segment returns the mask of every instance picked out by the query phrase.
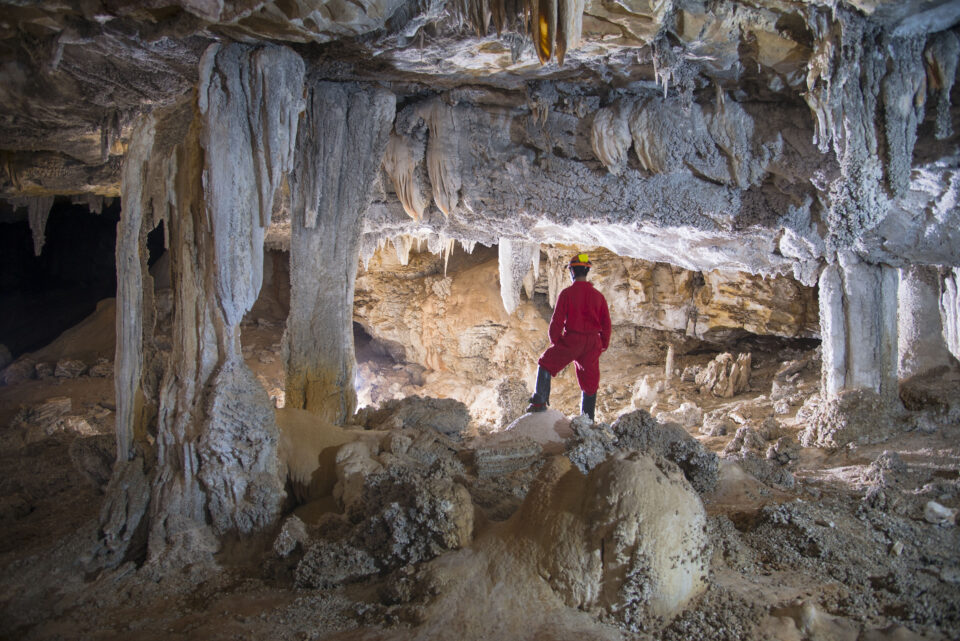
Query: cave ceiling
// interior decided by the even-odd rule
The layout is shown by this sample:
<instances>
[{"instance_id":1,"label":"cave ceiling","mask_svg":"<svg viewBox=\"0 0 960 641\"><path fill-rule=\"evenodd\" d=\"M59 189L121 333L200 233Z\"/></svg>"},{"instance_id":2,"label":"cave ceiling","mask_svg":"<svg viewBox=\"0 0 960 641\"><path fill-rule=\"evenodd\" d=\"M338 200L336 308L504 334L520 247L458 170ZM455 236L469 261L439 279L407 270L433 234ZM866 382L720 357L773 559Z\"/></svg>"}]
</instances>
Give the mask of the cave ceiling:
<instances>
[{"instance_id":1,"label":"cave ceiling","mask_svg":"<svg viewBox=\"0 0 960 641\"><path fill-rule=\"evenodd\" d=\"M287 45L304 59L309 78L380 84L398 96L394 130L366 218L362 252L366 257L385 240L413 235L438 251L454 240L492 244L510 238L518 256L529 243L579 244L695 269L734 269L765 274L788 273L812 285L822 264L847 251L868 262L960 265L958 150L950 97L960 49L955 31L960 2L938 0L752 0L544 0L533 7L558 23L547 40L534 43L525 30L523 2L479 0L184 0L44 2L0 2L0 195L6 199L0 219L27 215L57 195L90 201L120 195L121 166L133 126L140 114L171 108L193 95L201 56L212 42ZM280 202L268 241L283 247L288 229Z\"/></svg>"}]
</instances>

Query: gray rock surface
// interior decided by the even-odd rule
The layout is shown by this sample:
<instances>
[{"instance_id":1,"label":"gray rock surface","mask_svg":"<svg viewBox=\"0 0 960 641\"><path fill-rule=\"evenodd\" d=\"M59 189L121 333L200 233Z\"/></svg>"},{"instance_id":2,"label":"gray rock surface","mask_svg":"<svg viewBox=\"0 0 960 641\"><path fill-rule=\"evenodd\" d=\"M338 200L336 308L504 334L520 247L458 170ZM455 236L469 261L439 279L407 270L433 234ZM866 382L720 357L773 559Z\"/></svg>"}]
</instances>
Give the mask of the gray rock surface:
<instances>
[{"instance_id":1,"label":"gray rock surface","mask_svg":"<svg viewBox=\"0 0 960 641\"><path fill-rule=\"evenodd\" d=\"M459 440L470 421L470 414L463 403L454 399L442 399L413 396L384 402L379 409L364 409L355 417L358 423L372 429L394 429L429 428L444 436Z\"/></svg>"},{"instance_id":2,"label":"gray rock surface","mask_svg":"<svg viewBox=\"0 0 960 641\"><path fill-rule=\"evenodd\" d=\"M716 455L709 451L677 424L659 422L643 409L620 416L612 425L599 424L591 426L575 419L572 424L576 435L568 441L568 457L585 473L617 451L639 451L657 454L678 465L697 492L709 492L715 488L718 480L718 460Z\"/></svg>"}]
</instances>

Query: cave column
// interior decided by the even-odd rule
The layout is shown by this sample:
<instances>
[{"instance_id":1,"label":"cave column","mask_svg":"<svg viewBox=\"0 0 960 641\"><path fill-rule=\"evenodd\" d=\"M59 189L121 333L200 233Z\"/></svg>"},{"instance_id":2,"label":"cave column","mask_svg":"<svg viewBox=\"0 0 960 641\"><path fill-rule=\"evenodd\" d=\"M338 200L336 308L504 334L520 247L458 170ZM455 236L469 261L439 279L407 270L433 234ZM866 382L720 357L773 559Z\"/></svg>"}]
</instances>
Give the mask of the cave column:
<instances>
[{"instance_id":1,"label":"cave column","mask_svg":"<svg viewBox=\"0 0 960 641\"><path fill-rule=\"evenodd\" d=\"M270 220L275 193L292 164L298 116L302 108L304 62L288 48L235 45L209 47L201 60L197 102L186 102L154 120L151 116L135 131L124 174L124 209L117 250L119 279L117 385L119 459L101 517L100 539L107 553L101 563L110 566L139 553L133 549L145 541L149 560L180 564L208 556L218 545L216 537L229 533L248 534L275 521L283 493L276 452L278 435L270 399L241 358L239 324L256 299L262 284L264 232ZM144 259L142 218L149 207L166 211L174 302L170 353L159 387L155 447L141 434L138 387L144 387Z\"/></svg>"},{"instance_id":2,"label":"cave column","mask_svg":"<svg viewBox=\"0 0 960 641\"><path fill-rule=\"evenodd\" d=\"M941 287L939 268L931 266L914 265L902 269L900 273L898 321L899 329L899 377L903 379L928 373L933 370L956 366L956 360L951 354L944 339L943 322L941 318Z\"/></svg>"},{"instance_id":3,"label":"cave column","mask_svg":"<svg viewBox=\"0 0 960 641\"><path fill-rule=\"evenodd\" d=\"M955 358L960 359L960 268L954 267L944 273L941 286L942 294L939 303L943 326L944 338L948 349Z\"/></svg>"},{"instance_id":4,"label":"cave column","mask_svg":"<svg viewBox=\"0 0 960 641\"><path fill-rule=\"evenodd\" d=\"M898 274L895 268L885 265L874 265L862 262L851 253L841 252L837 262L826 266L821 274L819 284L820 322L822 337L823 361L822 392L825 399L832 399L849 390L867 390L887 399L895 399L897 392L897 300Z\"/></svg>"},{"instance_id":5,"label":"cave column","mask_svg":"<svg viewBox=\"0 0 960 641\"><path fill-rule=\"evenodd\" d=\"M242 360L239 323L257 299L262 283L264 233L270 222L274 196L291 164L303 86L304 64L290 49L275 47L256 48L234 44L226 46L212 45L201 58L196 117L184 143L177 150L175 195L179 199L170 223L170 243L175 315L171 359L162 383L157 443L158 473L152 496L150 546L151 557L171 550L186 555L209 552L210 534L248 533L269 525L278 515L282 493L276 449L278 438L273 409L265 391Z\"/></svg>"},{"instance_id":6,"label":"cave column","mask_svg":"<svg viewBox=\"0 0 960 641\"><path fill-rule=\"evenodd\" d=\"M291 188L292 213L290 313L284 338L287 379L286 400L289 407L307 409L333 424L344 424L356 408L355 373L356 367L352 328L355 278L358 266L363 213L368 207L372 185L381 165L395 113L395 98L391 92L344 83L318 82L308 87L306 114L299 128Z\"/></svg>"}]
</instances>

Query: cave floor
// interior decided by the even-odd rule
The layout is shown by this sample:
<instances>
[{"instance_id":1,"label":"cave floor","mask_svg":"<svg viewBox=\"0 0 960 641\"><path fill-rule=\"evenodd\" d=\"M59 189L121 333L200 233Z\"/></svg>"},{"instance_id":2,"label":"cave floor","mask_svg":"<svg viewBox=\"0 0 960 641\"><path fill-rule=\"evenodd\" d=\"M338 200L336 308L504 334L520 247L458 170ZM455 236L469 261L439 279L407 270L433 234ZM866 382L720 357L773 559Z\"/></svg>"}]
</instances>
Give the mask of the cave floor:
<instances>
[{"instance_id":1,"label":"cave floor","mask_svg":"<svg viewBox=\"0 0 960 641\"><path fill-rule=\"evenodd\" d=\"M270 540L248 541L220 554L216 563L188 566L173 574L128 563L108 572L88 574L84 571L103 496L73 462L77 440L112 437L113 379L84 376L74 379L32 380L0 388L0 613L0 639L431 639L436 638L623 639L947 639L960 637L960 530L955 524L935 525L925 520L924 507L931 500L952 509L960 506L960 425L926 415L923 421L905 418L894 440L833 451L796 446L795 458L784 466L794 482L759 480L745 472L735 456L721 457L719 487L702 497L708 514L713 554L709 590L666 628L654 633L629 633L587 612L551 609L523 599L521 585L515 599L504 599L478 581L472 594L471 577L484 571L470 549L451 552L432 562L461 570L463 585L448 587L469 596L449 607L464 609L457 631L446 630L428 601L388 606L377 597L385 577L327 590L295 589L288 569L270 558ZM754 350L750 389L727 400L699 393L695 384L677 378L657 395L657 406L666 412L690 401L705 411L721 409L751 425L775 415L781 435L795 443L806 419L805 405L818 391L819 363L815 352ZM244 350L247 362L273 396L283 387L278 345L283 323L267 321L245 327ZM633 406L640 377L662 378L662 367L620 362L604 379L598 419L609 422ZM37 436L16 422L19 407L34 407L52 397L71 397L73 414L86 418L86 429ZM770 392L774 374L789 360L811 361L791 382L790 402L775 414ZM573 416L577 410L573 376L566 372L557 380L555 408ZM708 436L687 425L687 430L713 452L724 453L736 434ZM479 518L474 540L483 542L486 528L496 528L496 518ZM677 368L705 364L713 355L678 357ZM884 467L886 450L896 450L900 463ZM438 393L426 386L418 393Z\"/></svg>"}]
</instances>

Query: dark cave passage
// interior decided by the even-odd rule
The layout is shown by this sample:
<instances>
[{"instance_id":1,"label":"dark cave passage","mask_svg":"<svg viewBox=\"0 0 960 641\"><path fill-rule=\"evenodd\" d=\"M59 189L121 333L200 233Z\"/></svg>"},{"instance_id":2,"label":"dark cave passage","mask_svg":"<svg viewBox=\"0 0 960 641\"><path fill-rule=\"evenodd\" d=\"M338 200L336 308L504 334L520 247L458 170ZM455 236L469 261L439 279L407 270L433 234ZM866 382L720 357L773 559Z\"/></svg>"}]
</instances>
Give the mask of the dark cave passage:
<instances>
[{"instance_id":1,"label":"dark cave passage","mask_svg":"<svg viewBox=\"0 0 960 641\"><path fill-rule=\"evenodd\" d=\"M46 345L65 330L73 326L93 312L98 301L114 296L116 291L115 252L116 227L120 214L120 201L116 199L99 214L91 213L88 206L71 203L68 198L55 200L46 227L46 239L40 256L34 256L31 230L23 210L6 215L7 222L0 222L0 317L0 344L6 345L13 358ZM15 213L24 213L23 218L17 221Z\"/></svg>"}]
</instances>

